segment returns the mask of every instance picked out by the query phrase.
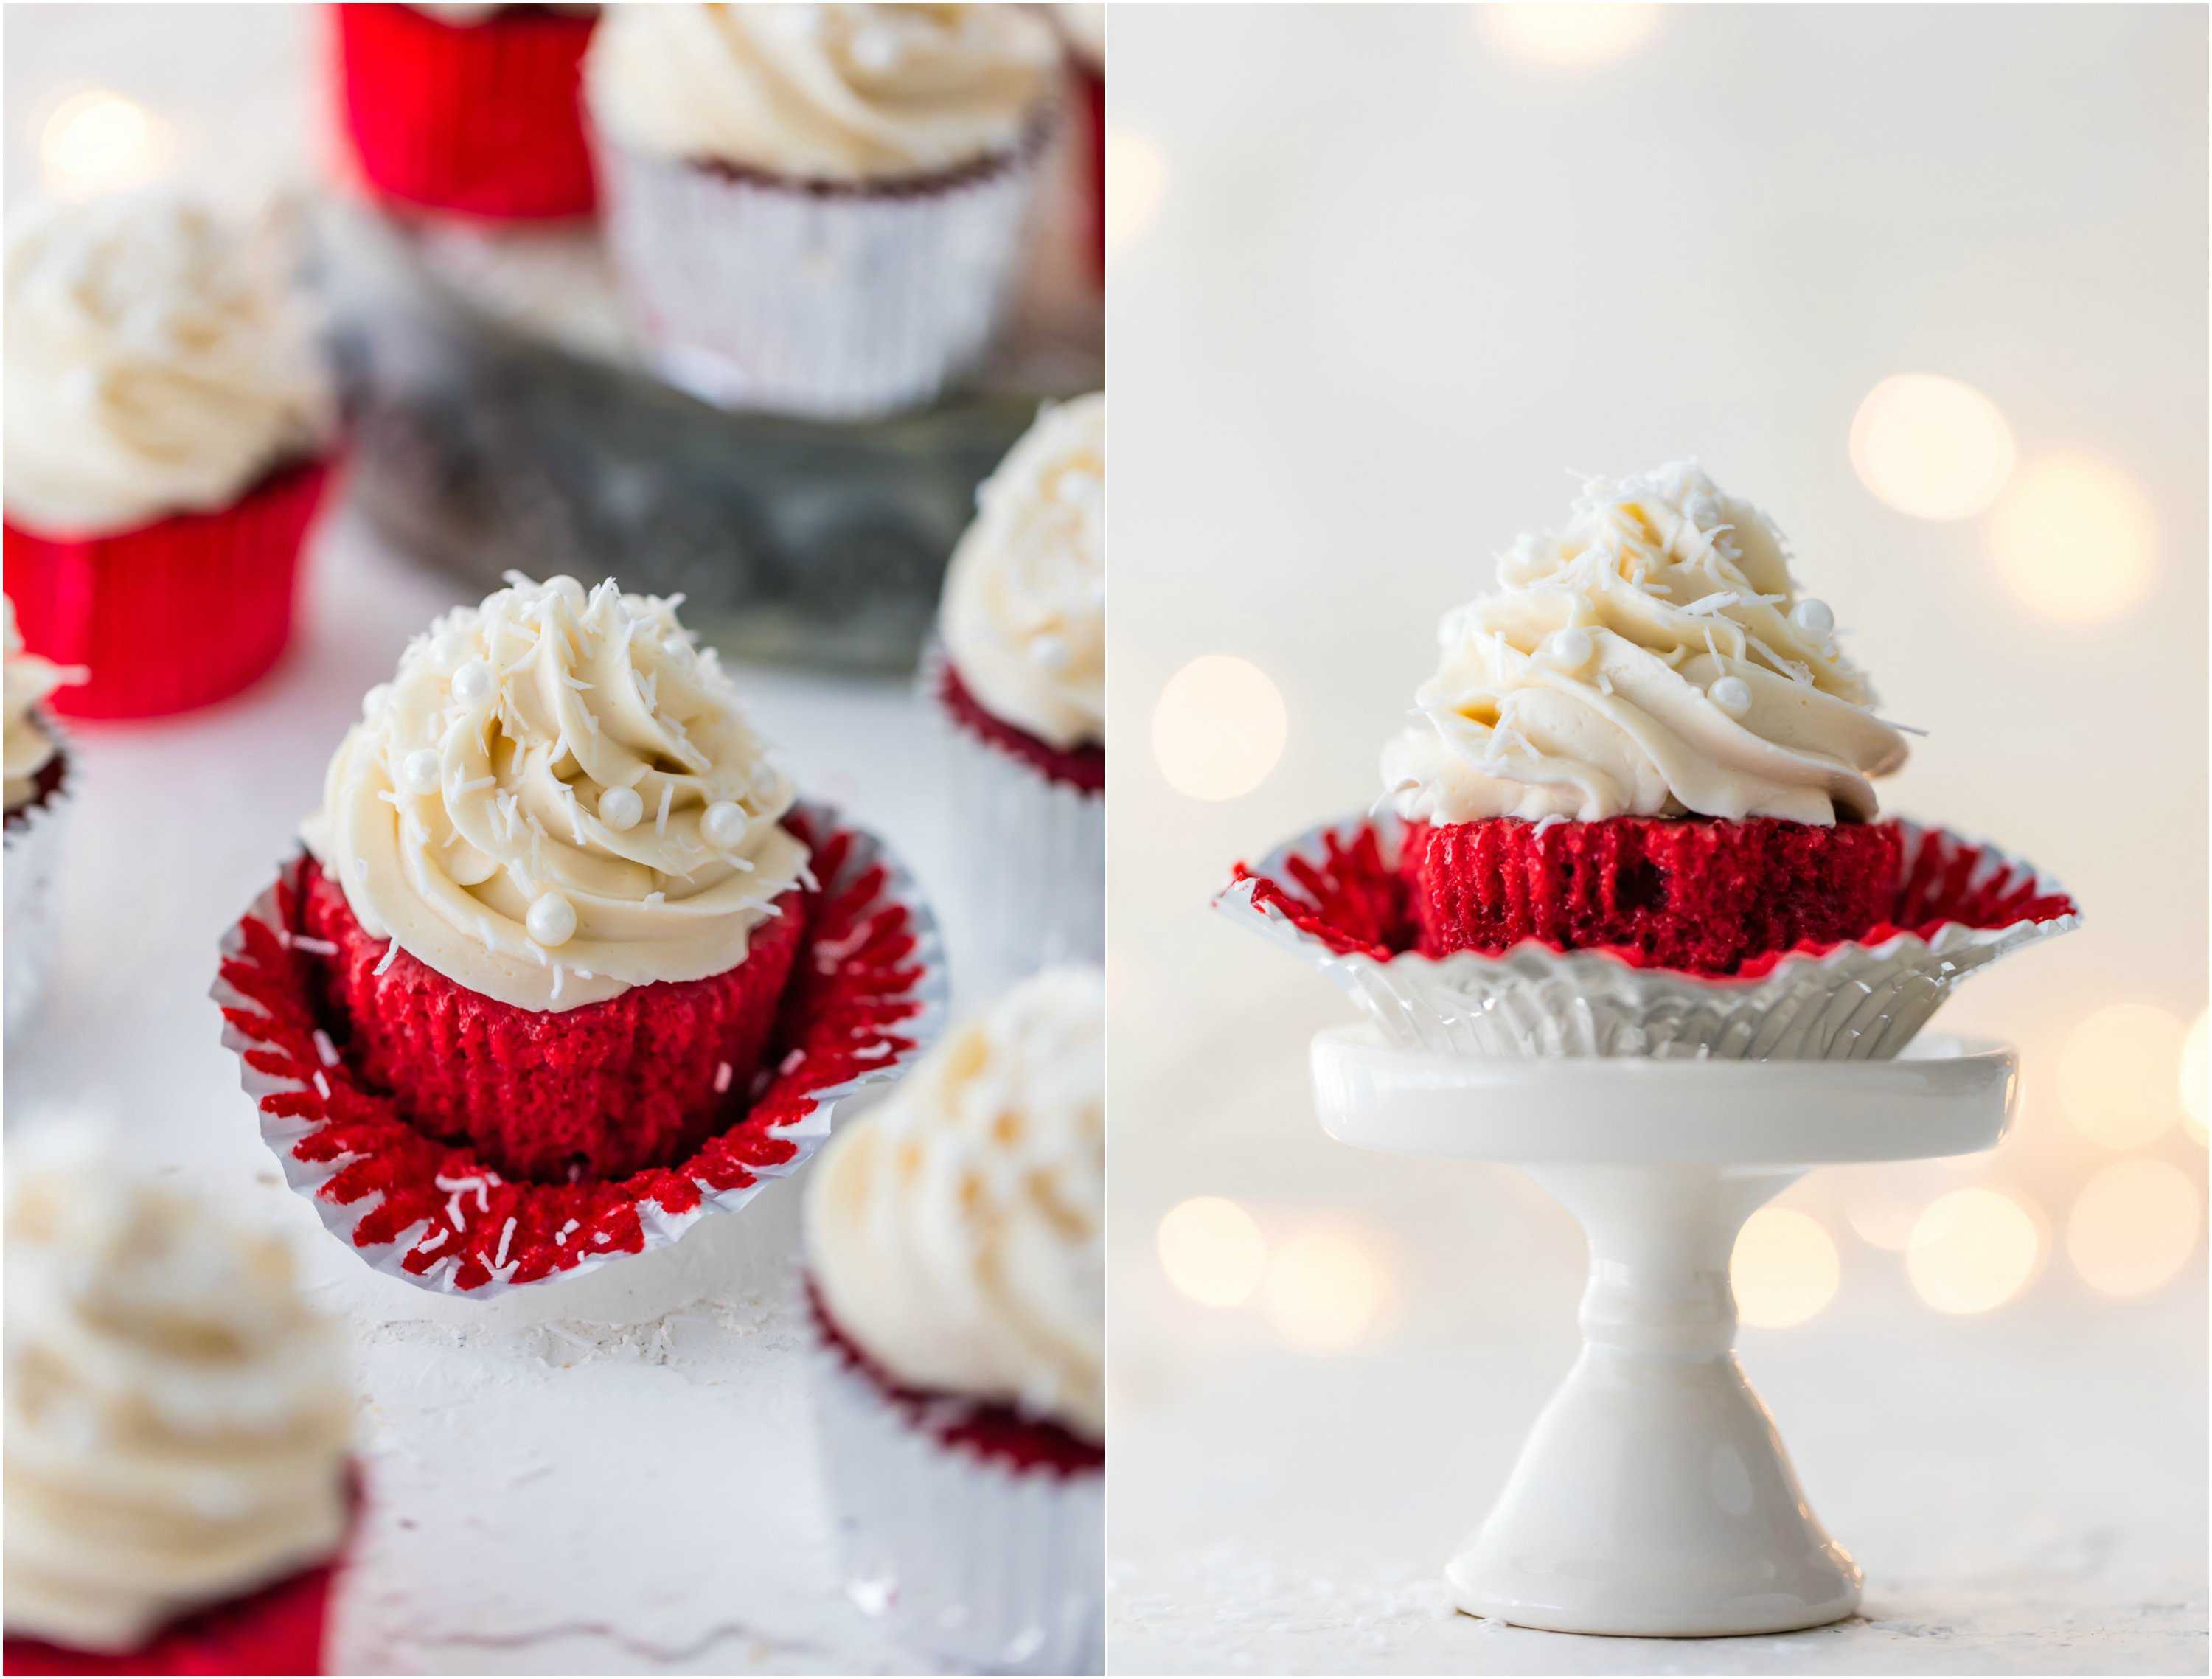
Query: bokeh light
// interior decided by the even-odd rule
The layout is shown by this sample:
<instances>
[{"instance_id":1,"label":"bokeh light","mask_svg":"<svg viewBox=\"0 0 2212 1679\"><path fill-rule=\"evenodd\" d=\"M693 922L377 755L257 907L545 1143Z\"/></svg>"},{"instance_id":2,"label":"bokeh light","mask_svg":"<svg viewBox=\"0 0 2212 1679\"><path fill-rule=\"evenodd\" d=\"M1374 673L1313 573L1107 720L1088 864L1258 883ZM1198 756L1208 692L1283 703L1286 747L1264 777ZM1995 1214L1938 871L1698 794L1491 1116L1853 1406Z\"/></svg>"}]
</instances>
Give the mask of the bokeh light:
<instances>
[{"instance_id":1,"label":"bokeh light","mask_svg":"<svg viewBox=\"0 0 2212 1679\"><path fill-rule=\"evenodd\" d=\"M1662 7L1650 4L1565 3L1492 3L1475 8L1476 24L1489 44L1503 55L1525 65L1565 70L1589 70L1621 59L1646 44L1656 33L1662 20Z\"/></svg>"},{"instance_id":2,"label":"bokeh light","mask_svg":"<svg viewBox=\"0 0 2212 1679\"><path fill-rule=\"evenodd\" d=\"M2139 604L2149 591L2156 566L2156 521L2148 496L2132 476L2115 465L2084 454L2056 451L2038 455L2025 462L1996 506L1988 532L1991 553L2002 582L2022 604L2041 615L2067 624L2096 624L2118 617Z\"/></svg>"},{"instance_id":3,"label":"bokeh light","mask_svg":"<svg viewBox=\"0 0 2212 1679\"><path fill-rule=\"evenodd\" d=\"M1285 1342L1299 1351L1334 1354L1350 1350L1365 1340L1382 1314L1392 1288L1389 1268L1367 1239L1350 1230L1328 1225L1300 1232L1282 1244L1268 1267L1261 1297L1262 1315Z\"/></svg>"},{"instance_id":4,"label":"bokeh light","mask_svg":"<svg viewBox=\"0 0 2212 1679\"><path fill-rule=\"evenodd\" d=\"M174 163L174 132L164 120L138 103L110 89L93 88L76 91L58 102L39 131L39 154L43 191L57 198L80 199L145 187L164 178Z\"/></svg>"},{"instance_id":5,"label":"bokeh light","mask_svg":"<svg viewBox=\"0 0 2212 1679\"><path fill-rule=\"evenodd\" d=\"M1941 1312L1962 1315L1989 1311L2014 1297L2033 1275L2043 1249L2037 1219L2018 1201L1999 1190L1977 1186L1952 1190L1935 1199L1918 1220L1906 1252L1907 1278L1924 1302Z\"/></svg>"},{"instance_id":6,"label":"bokeh light","mask_svg":"<svg viewBox=\"0 0 2212 1679\"><path fill-rule=\"evenodd\" d=\"M2139 1147L2160 1138L2179 1117L2179 1081L2185 1034L2181 1022L2163 1008L2148 1001L2130 1000L2107 1004L2081 1019L2067 1035L2059 1053L2055 1086L2057 1100L2071 1124L2084 1135L2106 1147L2119 1150Z\"/></svg>"},{"instance_id":7,"label":"bokeh light","mask_svg":"<svg viewBox=\"0 0 2212 1679\"><path fill-rule=\"evenodd\" d=\"M2201 1011L2185 1036L2179 1071L2179 1098L2186 1132L2197 1143L2205 1144L2208 1135L2208 1106L2212 1101L2212 1053L2208 1053L2208 1028L2212 1026L2212 1014Z\"/></svg>"},{"instance_id":8,"label":"bokeh light","mask_svg":"<svg viewBox=\"0 0 2212 1679\"><path fill-rule=\"evenodd\" d=\"M1207 654L1193 660L1170 679L1162 690L1152 720L1152 748L1164 776L1176 791L1194 799L1220 800L1243 796L1261 784L1279 762L1287 741L1287 713L1279 690L1267 676L1247 660L1226 654Z\"/></svg>"},{"instance_id":9,"label":"bokeh light","mask_svg":"<svg viewBox=\"0 0 2212 1679\"><path fill-rule=\"evenodd\" d=\"M1821 1311L1836 1297L1840 1280L1840 1264L1835 1243L1818 1220L1796 1208L1767 1207L1753 1214L1738 1237L1729 1271L1741 1322L1758 1327L1779 1328L1802 1323Z\"/></svg>"},{"instance_id":10,"label":"bokeh light","mask_svg":"<svg viewBox=\"0 0 2212 1679\"><path fill-rule=\"evenodd\" d=\"M1222 1197L1200 1196L1180 1202L1162 1220L1157 1236L1158 1259L1171 1285L1188 1299L1211 1307L1234 1307L1249 1299L1261 1281L1267 1262L1267 1243L1256 1221L1237 1203Z\"/></svg>"},{"instance_id":11,"label":"bokeh light","mask_svg":"<svg viewBox=\"0 0 2212 1679\"><path fill-rule=\"evenodd\" d=\"M1850 425L1850 453L1855 470L1866 488L1887 506L1913 517L1936 520L1959 520L1979 513L1994 502L2014 471L2018 453L2011 429L1996 405L1980 392L1952 378L1911 372L1885 378L1863 398Z\"/></svg>"},{"instance_id":12,"label":"bokeh light","mask_svg":"<svg viewBox=\"0 0 2212 1679\"><path fill-rule=\"evenodd\" d=\"M1139 133L1109 126L1104 134L1105 182L1103 210L1105 246L1109 252L1119 252L1135 240L1151 222L1165 195L1169 167L1164 152L1152 139Z\"/></svg>"},{"instance_id":13,"label":"bokeh light","mask_svg":"<svg viewBox=\"0 0 2212 1679\"><path fill-rule=\"evenodd\" d=\"M1852 1176L1872 1180L1850 1183L1846 1189L1844 1216L1853 1232L1870 1245L1887 1252L1905 1252L1929 1196L1908 1195L1881 1181L1875 1173L1863 1173Z\"/></svg>"},{"instance_id":14,"label":"bokeh light","mask_svg":"<svg viewBox=\"0 0 2212 1679\"><path fill-rule=\"evenodd\" d=\"M2066 1232L2067 1252L2077 1274L2091 1287L2109 1295L2130 1296L2149 1293L2175 1276L2194 1250L2203 1220L2200 1194L2188 1175L2166 1162L2147 1157L2113 1161L2099 1171L2083 1187L2069 1214Z\"/></svg>"}]
</instances>

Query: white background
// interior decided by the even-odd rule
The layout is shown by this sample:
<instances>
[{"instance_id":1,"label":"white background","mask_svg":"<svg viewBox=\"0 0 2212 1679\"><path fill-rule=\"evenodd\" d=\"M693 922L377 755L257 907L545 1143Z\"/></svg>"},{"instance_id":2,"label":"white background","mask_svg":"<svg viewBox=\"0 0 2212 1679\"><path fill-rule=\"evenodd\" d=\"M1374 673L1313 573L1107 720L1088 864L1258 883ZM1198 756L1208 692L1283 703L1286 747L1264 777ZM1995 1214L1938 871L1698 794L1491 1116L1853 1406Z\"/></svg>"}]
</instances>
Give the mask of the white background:
<instances>
[{"instance_id":1,"label":"white background","mask_svg":"<svg viewBox=\"0 0 2212 1679\"><path fill-rule=\"evenodd\" d=\"M2063 1045L2091 1010L2139 999L2185 1024L2205 1007L2206 36L2202 11L2158 8L1714 7L1667 9L1623 56L1572 68L1516 57L1512 22L1455 8L1122 8L1113 19L1114 730L1122 745L1111 795L1115 1665L1129 1669L2201 1669L2206 1572L2203 1247L2147 1298L2109 1299L2075 1274L2065 1235L2081 1188L2124 1151L2172 1165L2202 1198L2204 1150L2180 1125L2174 1058L2110 1071L2168 1101L2163 1134L2127 1152L2093 1141L2055 1100ZM1785 1200L1825 1230L1840 1281L1798 1327L1745 1330L1743 1355L1794 1450L1814 1507L1868 1569L1867 1622L1794 1639L1663 1648L1503 1632L1447 1615L1434 1571L1501 1481L1521 1432L1570 1356L1583 1254L1574 1226L1510 1173L1352 1154L1319 1136L1304 1083L1306 1040L1349 1009L1326 982L1205 910L1232 861L1376 796L1376 757L1432 665L1437 617L1490 586L1492 553L1565 515L1577 469L1618 475L1691 453L1795 539L1801 584L1831 602L1891 715L1930 730L1884 800L2027 855L2078 893L2088 926L1972 982L1943 1019L2021 1044L2026 1104L2014 1137L1984 1160L1815 1175ZM2104 623L2054 621L2023 603L1992 554L1990 514L1939 524L1892 512L1855 475L1847 441L1859 402L1885 376L1917 370L1966 380L2008 417L2024 471L2050 450L2081 451L2122 469L2154 510L2154 570L2139 599ZM1150 748L1163 684L1209 653L1251 660L1283 696L1288 745L1249 794L1212 802L1175 791ZM1972 1183L2003 1192L2036 1228L2034 1274L1992 1311L1939 1315L1911 1286L1903 1258L1856 1233ZM1200 1306L1170 1286L1154 1244L1160 1218L1193 1195L1232 1197L1261 1226L1271 1269L1244 1305ZM2107 564L2093 537L2069 561Z\"/></svg>"}]
</instances>

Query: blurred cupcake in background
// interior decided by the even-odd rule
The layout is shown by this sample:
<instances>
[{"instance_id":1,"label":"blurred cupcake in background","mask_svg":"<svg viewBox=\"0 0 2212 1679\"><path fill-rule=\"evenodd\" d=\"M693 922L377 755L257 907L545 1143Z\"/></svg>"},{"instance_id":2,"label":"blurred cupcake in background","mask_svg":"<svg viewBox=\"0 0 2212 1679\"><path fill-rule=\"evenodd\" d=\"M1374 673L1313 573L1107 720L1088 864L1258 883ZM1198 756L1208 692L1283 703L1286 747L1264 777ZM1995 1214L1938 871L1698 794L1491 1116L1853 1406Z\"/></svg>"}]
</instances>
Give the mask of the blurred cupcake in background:
<instances>
[{"instance_id":1,"label":"blurred cupcake in background","mask_svg":"<svg viewBox=\"0 0 2212 1679\"><path fill-rule=\"evenodd\" d=\"M337 1332L307 1309L283 1243L229 1225L210 1204L134 1177L118 1162L44 1137L12 1149L5 1226L4 1614L9 1673L319 1673L331 1577L351 1522L348 1458L353 1406Z\"/></svg>"},{"instance_id":2,"label":"blurred cupcake in background","mask_svg":"<svg viewBox=\"0 0 2212 1679\"><path fill-rule=\"evenodd\" d=\"M40 208L11 228L6 247L3 477L6 587L31 650L89 671L86 682L53 695L56 709L85 717L149 716L201 706L242 690L274 666L289 638L301 551L328 478L333 417L329 386L306 313L283 270L280 241L169 195L128 195Z\"/></svg>"},{"instance_id":3,"label":"blurred cupcake in background","mask_svg":"<svg viewBox=\"0 0 2212 1679\"><path fill-rule=\"evenodd\" d=\"M4 1027L9 1036L32 1013L46 984L58 931L59 872L72 788L69 752L45 710L46 701L62 685L82 681L85 673L24 653L11 602L0 598L0 635L4 635L4 758L5 762L4 917L0 919L0 948L4 948Z\"/></svg>"},{"instance_id":4,"label":"blurred cupcake in background","mask_svg":"<svg viewBox=\"0 0 2212 1679\"><path fill-rule=\"evenodd\" d=\"M581 114L581 65L599 8L592 5L498 4L347 4L335 7L340 102L345 135L364 183L373 195L399 210L440 212L493 222L534 222L589 216L597 198Z\"/></svg>"},{"instance_id":5,"label":"blurred cupcake in background","mask_svg":"<svg viewBox=\"0 0 2212 1679\"><path fill-rule=\"evenodd\" d=\"M1093 279L1103 286L1104 273L1104 125L1107 36L1106 6L1103 3L1060 3L1053 7L1053 15L1069 48L1079 117L1073 150L1078 190L1078 224Z\"/></svg>"},{"instance_id":6,"label":"blurred cupcake in background","mask_svg":"<svg viewBox=\"0 0 2212 1679\"><path fill-rule=\"evenodd\" d=\"M1036 174L1060 102L1061 47L1050 22L1031 8L1009 5L672 4L615 7L594 39L586 68L586 101L617 270L649 354L669 380L717 404L834 419L876 416L926 404L975 367L1012 304Z\"/></svg>"},{"instance_id":7,"label":"blurred cupcake in background","mask_svg":"<svg viewBox=\"0 0 2212 1679\"><path fill-rule=\"evenodd\" d=\"M809 1297L817 1336L820 1445L850 1591L907 1642L945 1661L988 1670L1097 1672L1102 1652L1104 982L1097 970L1062 969L1036 975L946 1039L880 1107L835 1135L810 1178L805 1211Z\"/></svg>"},{"instance_id":8,"label":"blurred cupcake in background","mask_svg":"<svg viewBox=\"0 0 2212 1679\"><path fill-rule=\"evenodd\" d=\"M1104 843L1105 397L1095 392L1045 410L979 491L979 514L951 557L939 618L941 655L931 674L951 733L950 796L960 831L974 952L989 976L1006 978L1053 962L1103 958Z\"/></svg>"}]
</instances>

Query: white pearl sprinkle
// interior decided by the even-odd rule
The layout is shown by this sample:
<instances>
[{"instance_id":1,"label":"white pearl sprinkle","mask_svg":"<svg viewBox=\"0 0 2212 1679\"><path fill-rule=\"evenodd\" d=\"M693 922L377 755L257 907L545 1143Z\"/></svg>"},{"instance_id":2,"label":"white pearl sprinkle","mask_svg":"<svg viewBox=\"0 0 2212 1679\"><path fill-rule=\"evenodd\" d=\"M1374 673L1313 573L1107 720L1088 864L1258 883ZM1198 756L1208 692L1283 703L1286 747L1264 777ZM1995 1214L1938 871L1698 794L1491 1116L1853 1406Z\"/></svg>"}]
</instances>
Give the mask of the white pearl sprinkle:
<instances>
[{"instance_id":1,"label":"white pearl sprinkle","mask_svg":"<svg viewBox=\"0 0 2212 1679\"><path fill-rule=\"evenodd\" d=\"M401 782L406 792L418 795L434 793L439 789L441 772L441 760L438 752L426 748L410 751L403 761L401 768Z\"/></svg>"},{"instance_id":2,"label":"white pearl sprinkle","mask_svg":"<svg viewBox=\"0 0 2212 1679\"><path fill-rule=\"evenodd\" d=\"M1732 716L1741 717L1750 709L1753 697L1748 686L1741 678L1731 675L1720 677L1708 688L1707 697L1718 709Z\"/></svg>"},{"instance_id":3,"label":"white pearl sprinkle","mask_svg":"<svg viewBox=\"0 0 2212 1679\"><path fill-rule=\"evenodd\" d=\"M1835 621L1832 611L1826 603L1818 599L1808 598L1799 601L1792 607L1790 616L1791 624L1800 630L1813 636L1824 636L1832 631Z\"/></svg>"},{"instance_id":4,"label":"white pearl sprinkle","mask_svg":"<svg viewBox=\"0 0 2212 1679\"><path fill-rule=\"evenodd\" d=\"M534 899L526 913L526 926L530 937L539 945L555 948L568 942L577 933L578 921L576 911L568 899L556 892L547 892Z\"/></svg>"},{"instance_id":5,"label":"white pearl sprinkle","mask_svg":"<svg viewBox=\"0 0 2212 1679\"><path fill-rule=\"evenodd\" d=\"M633 828L643 817L643 803L641 795L631 788L618 787L607 789L599 801L598 814L601 822L611 830L623 831Z\"/></svg>"},{"instance_id":6,"label":"white pearl sprinkle","mask_svg":"<svg viewBox=\"0 0 2212 1679\"><path fill-rule=\"evenodd\" d=\"M1595 643L1587 630L1571 627L1557 630L1547 637L1541 646L1541 655L1548 662L1567 671L1577 670L1588 663L1595 654Z\"/></svg>"},{"instance_id":7,"label":"white pearl sprinkle","mask_svg":"<svg viewBox=\"0 0 2212 1679\"><path fill-rule=\"evenodd\" d=\"M471 660L456 671L452 682L452 690L455 697L466 703L474 703L489 697L495 690L495 677L489 662L478 659Z\"/></svg>"},{"instance_id":8,"label":"white pearl sprinkle","mask_svg":"<svg viewBox=\"0 0 2212 1679\"><path fill-rule=\"evenodd\" d=\"M1036 636L1030 642L1028 652L1030 660L1042 669L1057 672L1066 668L1071 658L1071 649L1064 638L1055 635L1047 634Z\"/></svg>"},{"instance_id":9,"label":"white pearl sprinkle","mask_svg":"<svg viewBox=\"0 0 2212 1679\"><path fill-rule=\"evenodd\" d=\"M749 819L743 807L733 801L721 800L709 805L702 817L701 831L709 843L724 849L734 849L744 842L749 825Z\"/></svg>"}]
</instances>

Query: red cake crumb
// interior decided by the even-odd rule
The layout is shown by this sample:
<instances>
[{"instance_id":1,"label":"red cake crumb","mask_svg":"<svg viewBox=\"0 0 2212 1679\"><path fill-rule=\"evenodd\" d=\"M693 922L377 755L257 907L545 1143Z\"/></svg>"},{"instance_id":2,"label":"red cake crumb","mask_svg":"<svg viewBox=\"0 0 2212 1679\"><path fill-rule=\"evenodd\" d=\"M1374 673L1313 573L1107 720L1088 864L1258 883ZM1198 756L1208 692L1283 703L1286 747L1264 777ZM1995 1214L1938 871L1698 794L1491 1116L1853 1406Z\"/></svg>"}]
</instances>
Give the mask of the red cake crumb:
<instances>
[{"instance_id":1,"label":"red cake crumb","mask_svg":"<svg viewBox=\"0 0 2212 1679\"><path fill-rule=\"evenodd\" d=\"M365 933L337 885L310 861L304 875L303 932L337 948L319 967L332 1036L367 1081L393 1092L410 1122L432 1140L463 1142L503 1174L548 1183L615 1177L683 1159L745 1104L804 934L805 897L795 887L778 900L781 912L755 928L746 958L727 972L701 980L636 986L614 997L562 1012L539 1012L501 1002L471 992L402 951L384 968L388 944Z\"/></svg>"},{"instance_id":2,"label":"red cake crumb","mask_svg":"<svg viewBox=\"0 0 2212 1679\"><path fill-rule=\"evenodd\" d=\"M1103 1472L1104 1448L1049 1420L1026 1416L1011 1407L902 1387L844 1334L829 1313L811 1279L805 1290L810 1315L821 1338L846 1367L865 1378L919 1427L949 1447L966 1450L1018 1469L1038 1469L1063 1478Z\"/></svg>"},{"instance_id":3,"label":"red cake crumb","mask_svg":"<svg viewBox=\"0 0 2212 1679\"><path fill-rule=\"evenodd\" d=\"M1040 770L1048 779L1095 794L1103 792L1105 780L1105 751L1100 745L1060 749L994 716L975 699L949 661L943 662L938 697L955 723Z\"/></svg>"},{"instance_id":4,"label":"red cake crumb","mask_svg":"<svg viewBox=\"0 0 2212 1679\"><path fill-rule=\"evenodd\" d=\"M1759 955L1859 938L1889 917L1903 867L1903 836L1895 824L1813 825L1769 818L1623 818L1541 825L1509 818L1441 826L1408 824L1398 865L1408 885L1421 954L1434 957L1461 950L1498 952L1530 938L1567 949L1601 946L1623 949L1645 963L1699 974L1729 975Z\"/></svg>"}]
</instances>

